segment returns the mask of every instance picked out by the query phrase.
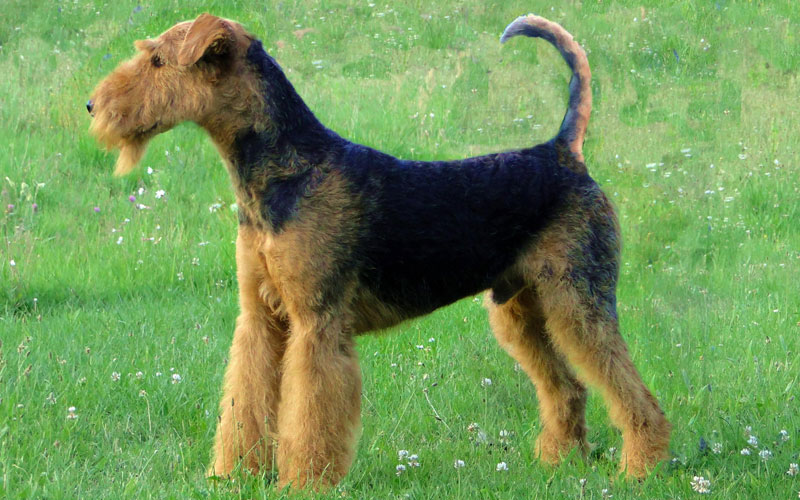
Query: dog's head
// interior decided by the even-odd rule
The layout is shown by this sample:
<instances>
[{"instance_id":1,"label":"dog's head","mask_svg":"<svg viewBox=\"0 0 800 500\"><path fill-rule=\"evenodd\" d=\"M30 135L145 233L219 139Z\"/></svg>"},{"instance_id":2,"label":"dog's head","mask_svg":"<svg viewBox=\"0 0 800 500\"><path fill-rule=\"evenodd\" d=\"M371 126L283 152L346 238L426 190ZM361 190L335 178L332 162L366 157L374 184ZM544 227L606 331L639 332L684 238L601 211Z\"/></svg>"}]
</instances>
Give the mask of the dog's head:
<instances>
[{"instance_id":1,"label":"dog's head","mask_svg":"<svg viewBox=\"0 0 800 500\"><path fill-rule=\"evenodd\" d=\"M136 41L135 46L138 52L133 58L120 64L116 69L97 85L86 106L92 117L90 132L108 148L118 148L120 153L115 170L116 175L128 174L143 156L150 139L184 121L205 122L230 102L230 94L235 91L226 85L225 72L235 72L237 61L243 61L252 38L239 23L202 13L196 20L177 24L156 38Z\"/></svg>"}]
</instances>

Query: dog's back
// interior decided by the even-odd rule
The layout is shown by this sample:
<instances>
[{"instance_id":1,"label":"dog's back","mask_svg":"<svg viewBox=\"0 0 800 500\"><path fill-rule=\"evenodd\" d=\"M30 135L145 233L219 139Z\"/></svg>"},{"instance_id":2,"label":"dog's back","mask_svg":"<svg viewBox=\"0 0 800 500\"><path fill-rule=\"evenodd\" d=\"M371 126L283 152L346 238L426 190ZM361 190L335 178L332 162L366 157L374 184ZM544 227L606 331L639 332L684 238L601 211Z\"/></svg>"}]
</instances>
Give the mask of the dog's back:
<instances>
[{"instance_id":1,"label":"dog's back","mask_svg":"<svg viewBox=\"0 0 800 500\"><path fill-rule=\"evenodd\" d=\"M362 216L359 222L361 238L353 250L361 263L360 280L381 300L414 315L423 314L491 287L501 273L510 266L544 226L550 221L569 194L594 185L588 175L575 173L559 164L557 147L551 142L524 150L483 156L448 162L417 162L398 160L386 154L358 145L349 145L341 158L334 162L351 184L351 188L362 200Z\"/></svg>"},{"instance_id":2,"label":"dog's back","mask_svg":"<svg viewBox=\"0 0 800 500\"><path fill-rule=\"evenodd\" d=\"M363 218L359 232L362 236L355 251L361 264L360 279L382 301L413 315L423 314L462 298L492 287L556 213L562 201L575 191L596 188L583 163L582 145L591 110L590 72L587 59L582 49L562 27L541 17L531 15L518 18L505 29L501 42L518 35L545 38L560 51L573 72L568 108L558 133L552 140L532 148L448 162L415 162L401 160L364 146L342 141L330 161L351 183L351 188L362 200Z\"/></svg>"}]
</instances>

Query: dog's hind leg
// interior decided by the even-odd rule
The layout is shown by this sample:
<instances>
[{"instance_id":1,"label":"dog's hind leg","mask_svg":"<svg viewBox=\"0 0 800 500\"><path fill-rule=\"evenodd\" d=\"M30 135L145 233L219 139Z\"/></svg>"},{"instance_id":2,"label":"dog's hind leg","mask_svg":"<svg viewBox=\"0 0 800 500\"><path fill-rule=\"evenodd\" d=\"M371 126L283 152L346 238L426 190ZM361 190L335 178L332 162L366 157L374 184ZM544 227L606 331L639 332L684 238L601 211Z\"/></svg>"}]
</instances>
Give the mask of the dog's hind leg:
<instances>
[{"instance_id":1,"label":"dog's hind leg","mask_svg":"<svg viewBox=\"0 0 800 500\"><path fill-rule=\"evenodd\" d=\"M586 389L577 379L561 354L555 350L545 330L545 320L535 291L526 289L499 306L488 293L485 300L492 329L498 341L520 365L534 383L539 403L542 428L536 442L536 453L543 462L557 465L573 448L584 454L588 451L585 422Z\"/></svg>"},{"instance_id":2,"label":"dog's hind leg","mask_svg":"<svg viewBox=\"0 0 800 500\"><path fill-rule=\"evenodd\" d=\"M625 343L619 332L617 320L587 304L584 295L573 290L563 289L542 298L549 331L553 332L553 338L558 347L581 371L583 377L591 384L600 389L608 406L611 420L623 433L623 442L620 468L635 477L642 477L660 461L666 458L669 441L670 427L656 400L645 385L631 360Z\"/></svg>"},{"instance_id":3,"label":"dog's hind leg","mask_svg":"<svg viewBox=\"0 0 800 500\"><path fill-rule=\"evenodd\" d=\"M604 197L599 208L587 212L578 209L542 236L534 261L540 263L537 286L548 331L555 345L580 371L582 378L600 389L607 404L612 422L622 431L623 441L620 468L633 477L642 477L660 461L667 458L671 427L653 396L643 382L629 355L627 347L620 333L617 316L615 291L618 272L618 245L615 218Z\"/></svg>"}]
</instances>

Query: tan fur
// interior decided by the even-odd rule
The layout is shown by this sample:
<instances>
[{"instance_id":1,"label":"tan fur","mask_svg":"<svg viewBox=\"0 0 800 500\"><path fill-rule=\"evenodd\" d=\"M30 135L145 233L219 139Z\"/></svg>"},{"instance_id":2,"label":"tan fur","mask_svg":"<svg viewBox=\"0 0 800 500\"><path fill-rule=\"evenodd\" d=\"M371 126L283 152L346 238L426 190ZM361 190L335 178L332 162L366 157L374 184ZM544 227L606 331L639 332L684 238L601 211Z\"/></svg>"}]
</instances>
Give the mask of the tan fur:
<instances>
[{"instance_id":1,"label":"tan fur","mask_svg":"<svg viewBox=\"0 0 800 500\"><path fill-rule=\"evenodd\" d=\"M586 399L586 390L577 379L561 353L556 350L545 327L545 318L538 298L533 290L526 290L503 305L496 305L488 295L484 302L489 311L490 323L498 341L518 362L534 383L539 401L542 429L536 442L536 454L544 461L551 464L557 463L575 447L582 453L588 452L584 414Z\"/></svg>"},{"instance_id":2,"label":"tan fur","mask_svg":"<svg viewBox=\"0 0 800 500\"><path fill-rule=\"evenodd\" d=\"M278 403L280 399L280 371L273 368L279 366L284 354L288 327L287 319L280 309L264 300L262 286L269 281L265 268L258 258L261 238L246 228L241 228L237 241L237 274L239 285L241 314L238 319L230 352L230 360L225 374L224 396L220 404L220 419L214 447L215 460L208 473L212 475L222 475L230 473L240 459L251 470L272 467L273 447L278 438ZM262 397L252 397L258 393Z\"/></svg>"},{"instance_id":3,"label":"tan fur","mask_svg":"<svg viewBox=\"0 0 800 500\"><path fill-rule=\"evenodd\" d=\"M534 285L552 345L574 365L581 369L581 375L592 385L600 389L608 406L612 422L622 431L624 441L620 469L635 477L641 477L658 462L668 458L668 447L671 428L657 402L643 382L631 360L620 332L617 319L593 303L586 291L570 284L571 280L565 279L570 273L581 272L594 274L594 295L613 294L613 284L610 277L603 279L596 271L584 269L581 249L590 236L590 231L603 234L618 234L613 209L605 197L600 192L595 200L574 200L573 209L566 211L567 215L544 231L536 247L521 259L520 266ZM610 242L615 245L619 253L619 242Z\"/></svg>"},{"instance_id":4,"label":"tan fur","mask_svg":"<svg viewBox=\"0 0 800 500\"><path fill-rule=\"evenodd\" d=\"M360 421L361 378L354 341L355 335L396 324L416 314L383 302L364 285L354 267L339 265L357 257L351 253L361 235L357 225L363 204L345 179L323 162L315 166L321 177L313 196L301 197L296 209L304 214L281 231L274 230L263 216L263 196L273 179L291 175L304 165L299 157L264 158L263 169L243 180L232 161L237 134L246 129L257 132L274 130L279 124L270 122L261 83L247 65L245 54L254 38L237 23L205 14L193 21L178 24L155 39L136 42L137 56L121 65L97 86L90 102L91 132L108 147L121 149L115 173L129 173L144 154L149 139L183 121L195 121L209 133L230 172L241 216L236 251L240 309L226 370L210 475L229 476L240 463L254 473L278 467L279 486L322 487L337 484L352 464ZM586 390L571 366L579 368L582 377L602 391L614 423L622 430L624 442L621 468L639 478L667 456L670 427L632 363L619 330L615 313L600 300L614 298L619 246L614 209L597 189L572 198L496 282L486 301L492 328L500 344L517 360L534 383L541 408L542 431L536 441L536 454L546 463L557 463L573 449L587 452L585 416ZM574 171L585 170L581 148L591 108L588 65L582 50L560 26L534 16L525 20L553 33L558 43L578 56L577 70L586 99L580 104L576 132L562 165ZM607 263L588 264L585 250L598 241L612 250Z\"/></svg>"}]
</instances>

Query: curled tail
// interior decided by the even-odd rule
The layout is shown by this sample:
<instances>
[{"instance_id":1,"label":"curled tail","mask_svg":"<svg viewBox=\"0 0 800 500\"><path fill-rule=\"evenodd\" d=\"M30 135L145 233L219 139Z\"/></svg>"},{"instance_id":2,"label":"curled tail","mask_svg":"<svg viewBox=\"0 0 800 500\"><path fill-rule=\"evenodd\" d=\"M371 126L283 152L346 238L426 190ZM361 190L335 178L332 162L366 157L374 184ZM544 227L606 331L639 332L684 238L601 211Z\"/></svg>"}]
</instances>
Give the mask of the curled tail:
<instances>
[{"instance_id":1,"label":"curled tail","mask_svg":"<svg viewBox=\"0 0 800 500\"><path fill-rule=\"evenodd\" d=\"M535 15L531 14L526 16L521 16L507 26L500 41L504 42L517 35L525 35L531 37L539 37L548 41L558 49L569 66L573 74L569 86L570 91L569 104L559 131L554 140L556 145L567 149L580 164L572 167L585 173L586 169L582 152L582 148L591 112L592 100L592 95L590 86L591 74L587 58L583 49L563 27L556 23Z\"/></svg>"}]
</instances>

